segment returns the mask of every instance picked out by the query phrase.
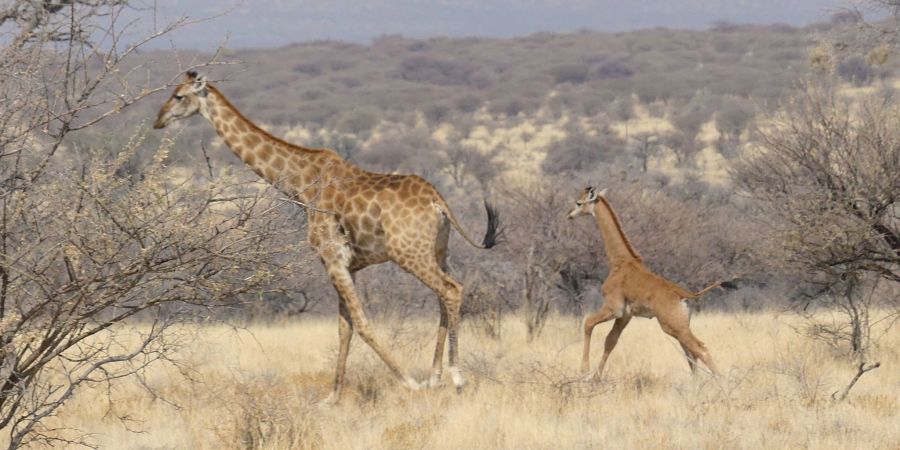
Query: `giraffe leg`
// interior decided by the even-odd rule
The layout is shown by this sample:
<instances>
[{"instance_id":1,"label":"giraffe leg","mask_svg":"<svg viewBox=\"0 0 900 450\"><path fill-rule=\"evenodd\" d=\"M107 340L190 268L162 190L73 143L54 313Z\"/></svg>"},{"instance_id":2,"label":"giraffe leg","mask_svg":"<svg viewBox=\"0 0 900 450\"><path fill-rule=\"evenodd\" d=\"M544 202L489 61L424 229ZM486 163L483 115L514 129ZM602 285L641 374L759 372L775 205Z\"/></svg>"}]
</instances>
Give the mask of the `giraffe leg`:
<instances>
[{"instance_id":1,"label":"giraffe leg","mask_svg":"<svg viewBox=\"0 0 900 450\"><path fill-rule=\"evenodd\" d=\"M444 345L447 339L448 321L448 316L447 309L444 303L443 299L439 298L440 316L439 326L437 335L433 362L432 367L432 373L429 382L429 387L436 387L441 384L442 366L444 349Z\"/></svg>"},{"instance_id":2,"label":"giraffe leg","mask_svg":"<svg viewBox=\"0 0 900 450\"><path fill-rule=\"evenodd\" d=\"M342 297L339 303L339 351L334 380L333 389L327 398L322 401L322 404L329 405L337 403L340 399L345 374L346 364L353 332L353 327L349 311Z\"/></svg>"},{"instance_id":3,"label":"giraffe leg","mask_svg":"<svg viewBox=\"0 0 900 450\"><path fill-rule=\"evenodd\" d=\"M608 290L604 288L603 294L604 298L603 306L596 313L590 314L585 317L583 330L584 334L583 350L581 371L585 376L587 380L591 379L590 366L590 347L593 328L598 324L613 319L617 314L621 316L624 309L624 296L616 290Z\"/></svg>"},{"instance_id":4,"label":"giraffe leg","mask_svg":"<svg viewBox=\"0 0 900 450\"><path fill-rule=\"evenodd\" d=\"M447 308L444 299L441 295L440 291L436 289L440 312L440 316L432 368L432 373L428 383L430 387L438 387L441 383L444 346L447 339L448 323L449 321ZM445 220L439 230L436 242L436 258L440 267L444 273L449 273L447 244L449 237L449 224Z\"/></svg>"},{"instance_id":5,"label":"giraffe leg","mask_svg":"<svg viewBox=\"0 0 900 450\"><path fill-rule=\"evenodd\" d=\"M444 341L446 335L448 342L449 365L448 370L458 390L465 384L465 380L457 364L458 339L457 335L462 301L462 285L442 270L438 262L430 259L426 262L411 263L409 259L399 257L395 260L403 268L421 281L437 293L441 300L441 320L438 333L433 366L432 379L439 379L441 372ZM446 326L444 316L446 314Z\"/></svg>"},{"instance_id":6,"label":"giraffe leg","mask_svg":"<svg viewBox=\"0 0 900 450\"><path fill-rule=\"evenodd\" d=\"M704 343L697 338L688 330L688 339L691 343L687 345L692 354L702 361L710 370L714 376L719 377L720 373L717 367L713 361L709 352Z\"/></svg>"},{"instance_id":7,"label":"giraffe leg","mask_svg":"<svg viewBox=\"0 0 900 450\"><path fill-rule=\"evenodd\" d=\"M461 372L457 364L458 350L458 327L460 319L460 310L462 302L462 287L447 275L447 278L454 283L454 288L449 290L445 299L448 311L448 330L449 334L448 339L449 343L448 356L449 371L458 393L467 382Z\"/></svg>"},{"instance_id":8,"label":"giraffe leg","mask_svg":"<svg viewBox=\"0 0 900 450\"><path fill-rule=\"evenodd\" d=\"M604 352L601 360L593 376L594 380L599 380L601 376L608 358L611 352L615 347L622 332L630 321L632 317L627 315L616 319L612 327L605 340Z\"/></svg>"},{"instance_id":9,"label":"giraffe leg","mask_svg":"<svg viewBox=\"0 0 900 450\"><path fill-rule=\"evenodd\" d=\"M696 357L685 344L680 344L685 354L685 356L692 374L696 375Z\"/></svg>"},{"instance_id":10,"label":"giraffe leg","mask_svg":"<svg viewBox=\"0 0 900 450\"><path fill-rule=\"evenodd\" d=\"M697 338L693 334L689 329L684 331L672 334L679 342L684 347L686 347L689 354L703 362L710 370L714 376L719 376L720 374L709 353L705 345ZM696 368L696 362L693 362L692 368Z\"/></svg>"},{"instance_id":11,"label":"giraffe leg","mask_svg":"<svg viewBox=\"0 0 900 450\"><path fill-rule=\"evenodd\" d=\"M352 325L365 343L374 350L389 368L394 375L412 389L418 389L419 385L412 377L405 374L390 353L384 348L369 324L358 296L348 266L349 257L331 257L327 255L323 257L330 278L335 288L343 300L349 313ZM344 244L340 250L334 253L341 255L349 255L350 250Z\"/></svg>"},{"instance_id":12,"label":"giraffe leg","mask_svg":"<svg viewBox=\"0 0 900 450\"><path fill-rule=\"evenodd\" d=\"M688 308L683 302L679 302L677 306L666 310L664 314L658 314L657 317L663 331L677 339L688 356L692 370L696 370L696 360L698 359L704 363L714 375L718 376L719 372L712 359L706 347L691 331L689 325L690 320ZM690 362L693 357L694 361Z\"/></svg>"},{"instance_id":13,"label":"giraffe leg","mask_svg":"<svg viewBox=\"0 0 900 450\"><path fill-rule=\"evenodd\" d=\"M590 348L592 332L595 326L612 319L615 317L615 310L605 304L598 312L587 316L584 321L584 339L583 348L582 371L585 375L585 380L589 381L595 378L594 374L590 373L590 366L589 362L590 354Z\"/></svg>"}]
</instances>

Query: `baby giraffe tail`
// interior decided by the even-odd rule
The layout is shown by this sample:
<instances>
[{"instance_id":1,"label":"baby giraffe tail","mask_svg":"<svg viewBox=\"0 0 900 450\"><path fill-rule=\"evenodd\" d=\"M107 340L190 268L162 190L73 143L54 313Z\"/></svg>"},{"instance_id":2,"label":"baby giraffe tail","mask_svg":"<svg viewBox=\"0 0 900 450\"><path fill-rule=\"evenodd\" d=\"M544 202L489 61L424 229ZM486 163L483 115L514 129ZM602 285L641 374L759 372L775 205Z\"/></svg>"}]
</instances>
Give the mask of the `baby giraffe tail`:
<instances>
[{"instance_id":1,"label":"baby giraffe tail","mask_svg":"<svg viewBox=\"0 0 900 450\"><path fill-rule=\"evenodd\" d=\"M710 285L695 293L692 293L691 298L697 299L698 298L704 295L708 292L716 288L719 288L722 284L722 282L717 282Z\"/></svg>"}]
</instances>

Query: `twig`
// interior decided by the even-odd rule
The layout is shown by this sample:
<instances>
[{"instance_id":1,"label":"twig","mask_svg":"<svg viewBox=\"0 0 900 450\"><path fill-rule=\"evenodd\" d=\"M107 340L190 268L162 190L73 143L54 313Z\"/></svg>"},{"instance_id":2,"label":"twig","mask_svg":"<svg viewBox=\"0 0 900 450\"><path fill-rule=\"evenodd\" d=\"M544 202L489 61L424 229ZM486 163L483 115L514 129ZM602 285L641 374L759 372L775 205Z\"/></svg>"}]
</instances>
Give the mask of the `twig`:
<instances>
[{"instance_id":1,"label":"twig","mask_svg":"<svg viewBox=\"0 0 900 450\"><path fill-rule=\"evenodd\" d=\"M831 396L833 401L838 402L843 401L848 396L849 392L861 377L865 373L872 370L876 369L880 367L880 362L877 362L871 365L867 366L865 362L861 362L859 365L858 370L856 374L850 382L844 389L839 398L837 395L839 391L835 391Z\"/></svg>"},{"instance_id":2,"label":"twig","mask_svg":"<svg viewBox=\"0 0 900 450\"><path fill-rule=\"evenodd\" d=\"M206 162L210 179L214 179L213 167L204 141L201 139L201 149Z\"/></svg>"},{"instance_id":3,"label":"twig","mask_svg":"<svg viewBox=\"0 0 900 450\"><path fill-rule=\"evenodd\" d=\"M286 198L282 197L279 197L278 200L293 203L300 206L316 212L319 212L334 215L336 216L338 214L334 211L320 209L308 204L295 199Z\"/></svg>"}]
</instances>

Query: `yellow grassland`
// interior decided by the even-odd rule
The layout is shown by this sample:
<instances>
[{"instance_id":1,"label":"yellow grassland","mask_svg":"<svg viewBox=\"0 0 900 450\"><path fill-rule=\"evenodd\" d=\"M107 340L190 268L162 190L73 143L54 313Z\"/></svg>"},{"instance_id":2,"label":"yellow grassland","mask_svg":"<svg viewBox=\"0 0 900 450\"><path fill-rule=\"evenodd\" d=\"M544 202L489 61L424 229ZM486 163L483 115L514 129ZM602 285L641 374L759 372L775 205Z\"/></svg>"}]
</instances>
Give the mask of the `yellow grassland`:
<instances>
[{"instance_id":1,"label":"yellow grassland","mask_svg":"<svg viewBox=\"0 0 900 450\"><path fill-rule=\"evenodd\" d=\"M604 383L590 384L577 381L581 344L580 320L573 317L553 317L540 338L527 345L521 318L511 315L504 320L500 340L485 336L469 321L464 323L460 342L463 365L470 383L460 395L450 386L413 392L399 386L367 346L354 337L348 369L348 386L342 403L325 409L316 405L329 392L337 341L337 320L321 317L241 329L213 326L185 328L189 344L179 353L193 381L187 381L171 367L157 366L149 371L147 383L167 401L154 398L132 381L116 384L110 396L100 387L81 390L52 423L80 430L103 448L180 449L262 448L389 449L708 448L746 448L889 449L900 444L900 379L897 365L900 355L900 334L895 330L885 336L870 357L883 363L881 368L865 375L844 402L833 402L830 395L844 386L856 371L849 360L823 344L800 336L796 316L772 313L707 313L695 315L692 328L708 345L724 374L720 380L704 374L692 377L676 343L661 332L655 320L634 319L610 359ZM376 320L376 327L417 378L427 379L437 320ZM593 364L598 361L609 324L595 329ZM116 412L131 416L133 432L109 414L110 403Z\"/></svg>"}]
</instances>

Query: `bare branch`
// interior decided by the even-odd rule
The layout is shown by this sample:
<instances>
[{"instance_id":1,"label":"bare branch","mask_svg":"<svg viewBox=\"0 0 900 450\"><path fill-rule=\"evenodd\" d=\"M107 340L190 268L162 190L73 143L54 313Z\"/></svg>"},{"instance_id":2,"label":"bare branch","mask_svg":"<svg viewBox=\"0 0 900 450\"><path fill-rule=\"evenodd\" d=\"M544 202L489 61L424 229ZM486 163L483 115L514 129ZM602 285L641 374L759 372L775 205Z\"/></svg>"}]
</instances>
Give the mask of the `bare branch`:
<instances>
[{"instance_id":1,"label":"bare branch","mask_svg":"<svg viewBox=\"0 0 900 450\"><path fill-rule=\"evenodd\" d=\"M842 390L840 395L837 395L838 391L833 392L831 398L836 402L840 402L846 399L850 391L864 373L876 369L880 367L880 362L868 365L864 362L861 362L857 368L857 372L848 385Z\"/></svg>"}]
</instances>

